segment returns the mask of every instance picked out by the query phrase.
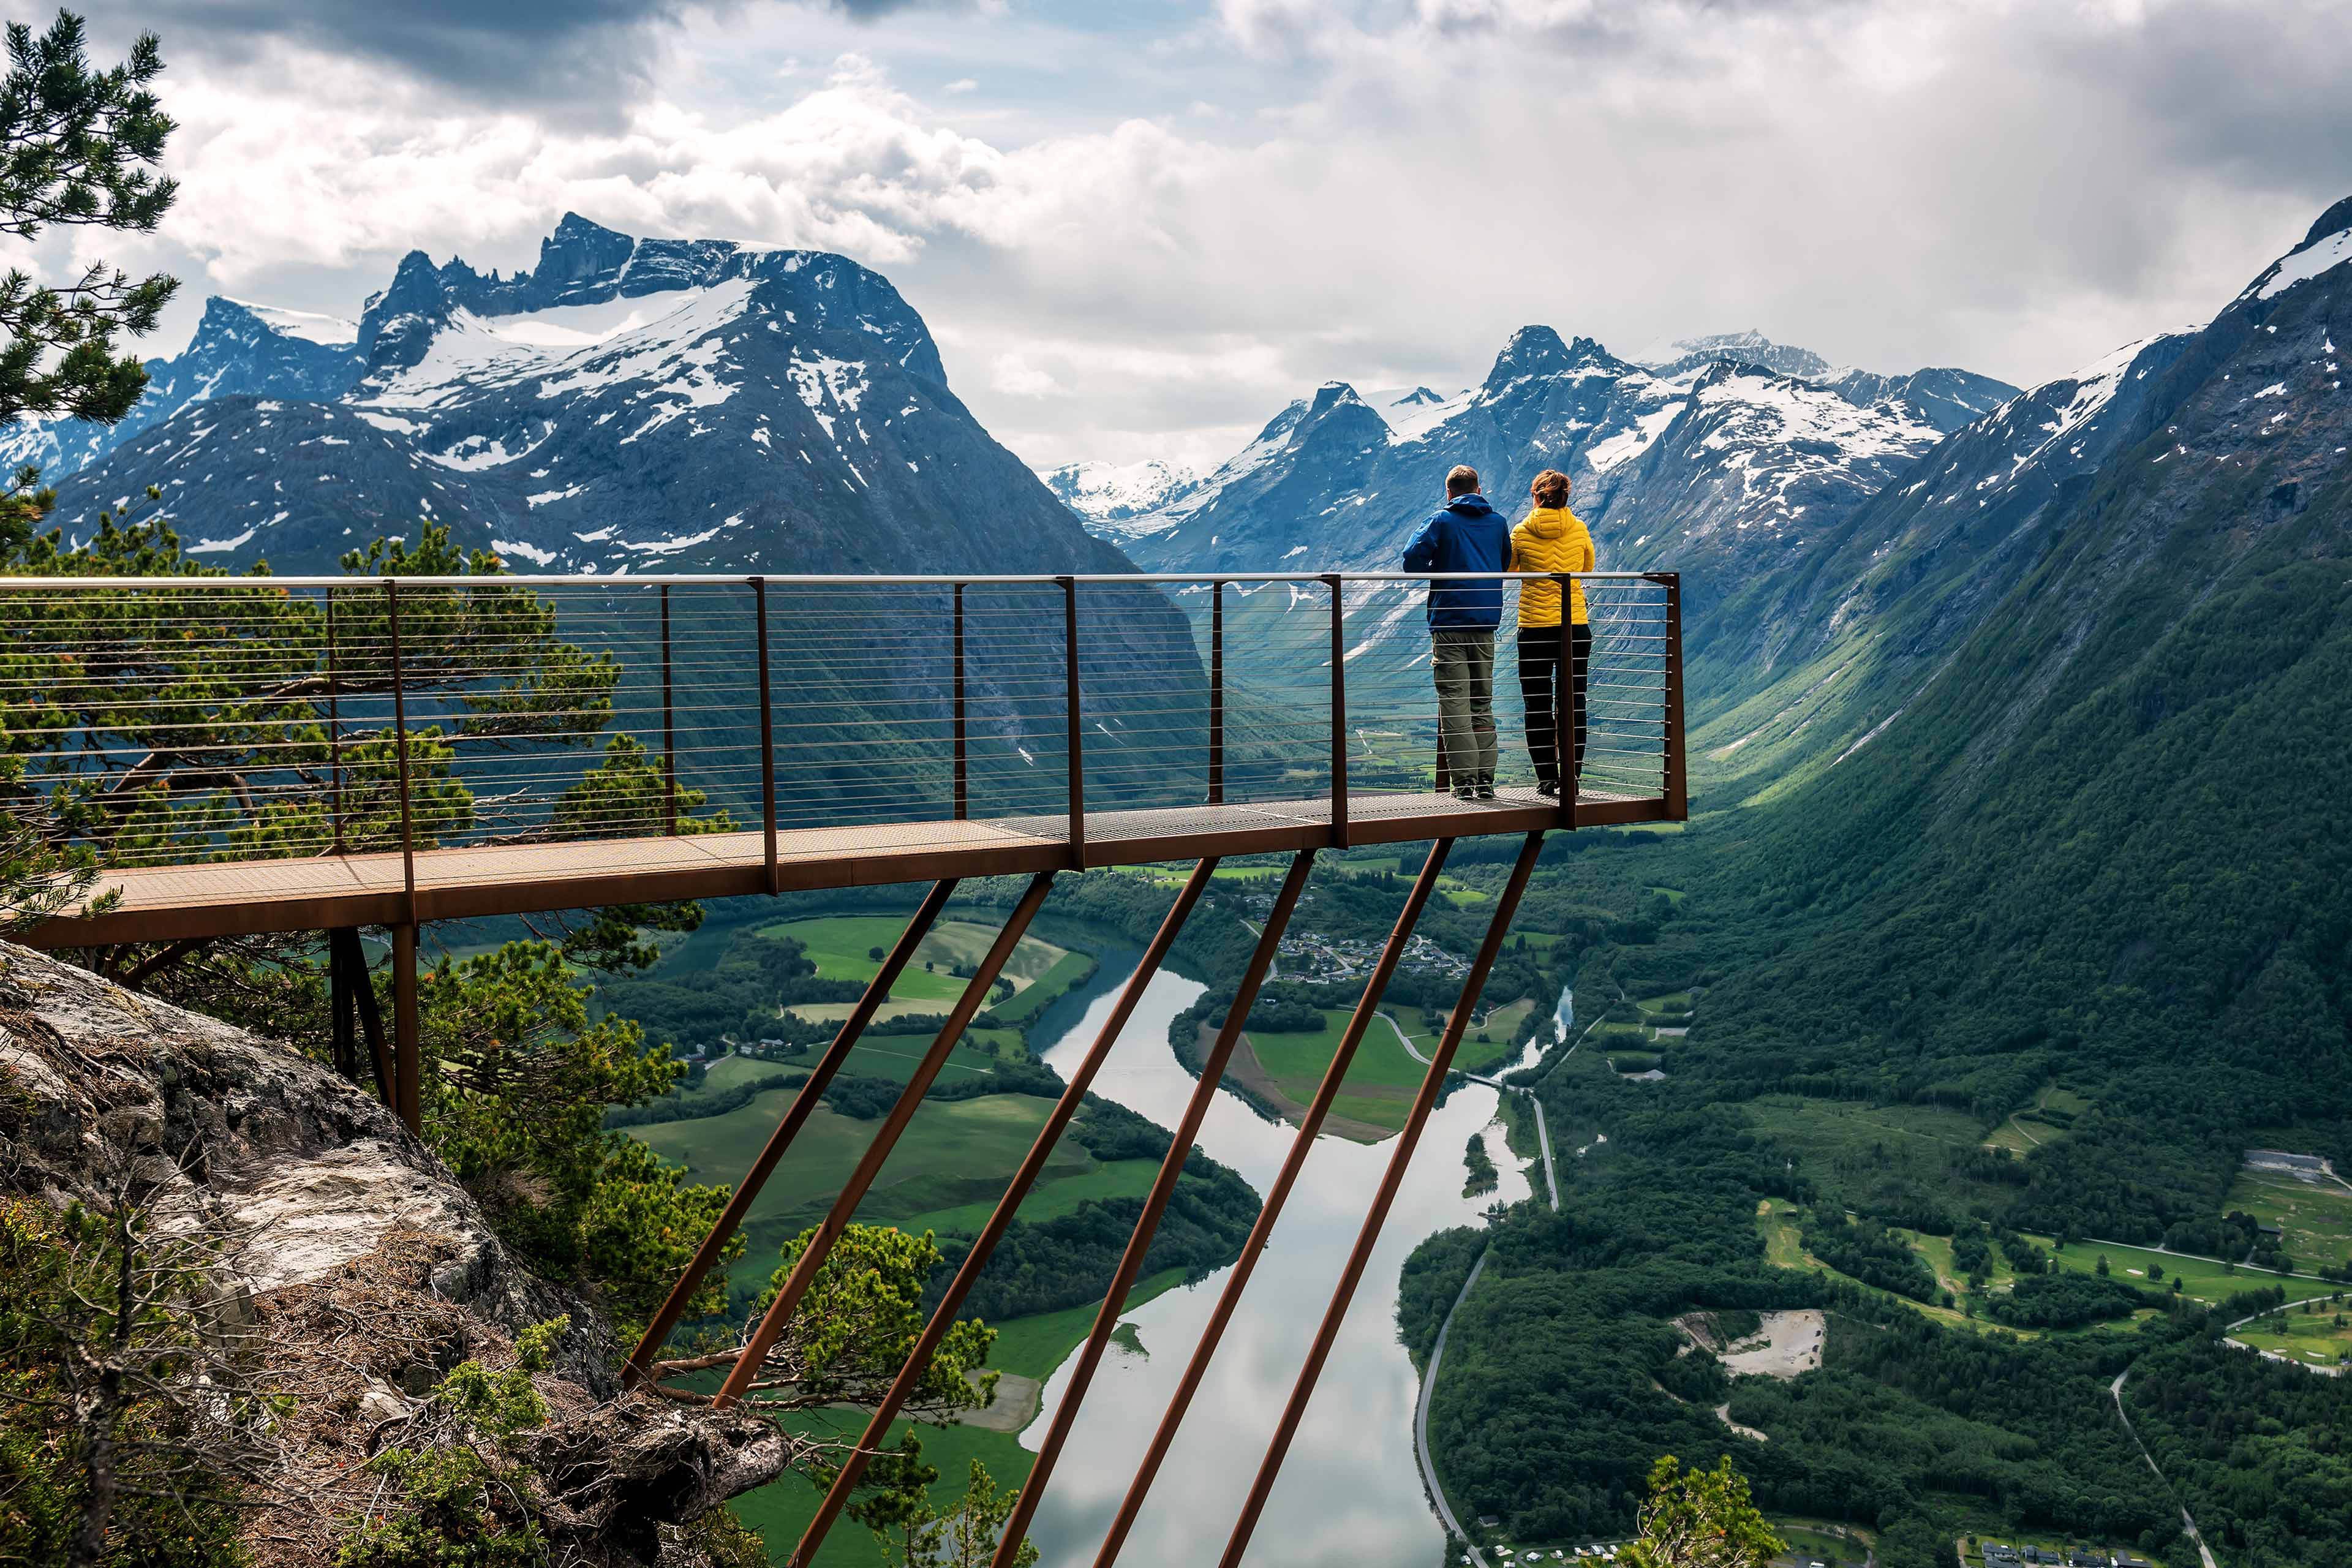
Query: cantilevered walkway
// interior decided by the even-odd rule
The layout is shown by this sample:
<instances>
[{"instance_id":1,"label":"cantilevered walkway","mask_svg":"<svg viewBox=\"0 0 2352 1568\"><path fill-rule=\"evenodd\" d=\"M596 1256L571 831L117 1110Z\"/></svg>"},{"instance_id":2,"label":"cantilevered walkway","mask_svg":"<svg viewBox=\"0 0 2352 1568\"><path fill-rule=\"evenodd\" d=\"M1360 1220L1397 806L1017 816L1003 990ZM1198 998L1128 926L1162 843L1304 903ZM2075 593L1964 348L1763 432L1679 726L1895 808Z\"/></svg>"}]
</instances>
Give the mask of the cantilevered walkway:
<instances>
[{"instance_id":1,"label":"cantilevered walkway","mask_svg":"<svg viewBox=\"0 0 2352 1568\"><path fill-rule=\"evenodd\" d=\"M1209 578L432 578L0 580L0 747L27 763L9 808L39 831L104 859L101 903L38 927L36 942L155 954L213 938L317 931L328 936L338 1067L359 1078L362 1032L379 1093L415 1129L424 1094L415 970L420 921L919 880L932 884L630 1355L625 1381L664 1397L737 1405L810 1375L793 1322L817 1276L1062 871L1189 859L1190 875L808 1526L792 1561L807 1568L900 1412L919 1413L922 1375L1224 856L1288 852L1280 887L993 1555L1012 1567L1320 850L1360 845L1432 844L1094 1563L1116 1562L1458 838L1516 835L1519 847L1334 1291L1219 1562L1238 1568L1549 830L1685 816L1678 582L1669 574L1549 580L1591 603L1590 649L1565 628L1520 657L1508 603L1492 727L1499 758L1493 799L1462 798L1433 715L1421 578L1326 574ZM1027 875L1028 884L770 1304L724 1351L667 1355L747 1213L964 877ZM391 930L394 1019L386 1038L358 931ZM669 1380L723 1367L715 1396ZM1556 795L1533 788L1538 771L1573 781Z\"/></svg>"},{"instance_id":2,"label":"cantilevered walkway","mask_svg":"<svg viewBox=\"0 0 2352 1568\"><path fill-rule=\"evenodd\" d=\"M77 839L100 853L109 903L35 932L42 946L84 946L376 926L632 903L1669 820L1684 815L1678 594L1671 574L1582 577L1595 637L1582 683L1589 751L1572 800L1535 792L1507 605L1496 683L1500 789L1491 802L1449 795L1418 605L1429 578L1329 574L1244 577L0 579L0 689L16 715L0 737L31 756L30 781L82 807ZM637 773L619 784L598 768L614 731L644 742Z\"/></svg>"}]
</instances>

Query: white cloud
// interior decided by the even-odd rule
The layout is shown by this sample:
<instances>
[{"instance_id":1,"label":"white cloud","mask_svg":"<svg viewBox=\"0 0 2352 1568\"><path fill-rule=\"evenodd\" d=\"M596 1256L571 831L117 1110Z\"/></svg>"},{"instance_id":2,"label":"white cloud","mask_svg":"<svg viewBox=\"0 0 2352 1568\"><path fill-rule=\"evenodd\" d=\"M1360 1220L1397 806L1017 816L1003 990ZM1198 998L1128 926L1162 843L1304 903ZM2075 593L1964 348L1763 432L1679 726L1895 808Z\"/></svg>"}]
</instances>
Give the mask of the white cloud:
<instances>
[{"instance_id":1,"label":"white cloud","mask_svg":"<svg viewBox=\"0 0 2352 1568\"><path fill-rule=\"evenodd\" d=\"M988 425L1031 461L1169 455L1236 438L1326 376L1451 386L1476 378L1510 329L1538 320L1622 347L1749 324L1843 361L1890 369L1957 363L2022 381L2061 374L2114 342L2215 310L2344 189L2352 45L2318 0L2278 0L2254 27L2230 0L2151 0L2054 7L2011 0L1797 0L1725 6L1684 0L1418 0L1412 7L1323 0L1219 0L1204 22L1164 28L1129 79L1088 68L1018 100L961 78L932 105L897 88L890 62L949 57L943 28L997 25L909 12L869 30L831 67L779 77L785 51L725 45L743 74L721 81L714 33L602 128L562 125L492 101L468 106L362 63L310 52L239 75L174 74L168 105L184 123L172 159L185 192L163 238L201 262L205 285L269 297L272 279L307 290L284 303L350 312L408 247L512 268L566 208L636 233L725 236L838 249L886 271L934 325L957 386Z\"/></svg>"},{"instance_id":2,"label":"white cloud","mask_svg":"<svg viewBox=\"0 0 2352 1568\"><path fill-rule=\"evenodd\" d=\"M1030 364L1023 354L1011 353L998 355L993 363L990 383L992 389L1007 396L1022 398L1040 397L1065 390L1053 375Z\"/></svg>"}]
</instances>

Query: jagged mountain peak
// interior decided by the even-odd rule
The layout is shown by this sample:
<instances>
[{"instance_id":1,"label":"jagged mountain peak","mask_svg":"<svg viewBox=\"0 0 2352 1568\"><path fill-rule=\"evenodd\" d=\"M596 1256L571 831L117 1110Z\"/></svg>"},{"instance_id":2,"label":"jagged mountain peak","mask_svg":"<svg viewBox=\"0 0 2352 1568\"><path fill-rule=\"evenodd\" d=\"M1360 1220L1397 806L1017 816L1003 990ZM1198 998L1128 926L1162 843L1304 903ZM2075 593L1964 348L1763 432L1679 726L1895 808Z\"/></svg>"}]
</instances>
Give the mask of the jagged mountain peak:
<instances>
[{"instance_id":1,"label":"jagged mountain peak","mask_svg":"<svg viewBox=\"0 0 2352 1568\"><path fill-rule=\"evenodd\" d=\"M478 272L459 258L437 266L421 250L404 256L389 288L369 300L358 335L371 374L394 374L419 365L438 336L459 323L459 312L485 321L746 284L793 324L856 331L881 338L903 369L944 384L945 373L927 328L885 278L845 258L827 252L781 249L732 240L635 237L568 212L541 243L537 266L507 278ZM524 338L543 347L577 346L611 329L609 321L552 318L521 330Z\"/></svg>"},{"instance_id":2,"label":"jagged mountain peak","mask_svg":"<svg viewBox=\"0 0 2352 1568\"><path fill-rule=\"evenodd\" d=\"M2299 249L2307 247L2328 237L2352 228L2352 195L2347 195L2332 205L2314 222Z\"/></svg>"},{"instance_id":3,"label":"jagged mountain peak","mask_svg":"<svg viewBox=\"0 0 2352 1568\"><path fill-rule=\"evenodd\" d=\"M1342 405L1354 405L1369 407L1351 384L1343 381L1331 380L1318 386L1309 399L1307 412L1310 416L1326 414Z\"/></svg>"},{"instance_id":4,"label":"jagged mountain peak","mask_svg":"<svg viewBox=\"0 0 2352 1568\"><path fill-rule=\"evenodd\" d=\"M1488 390L1499 389L1523 377L1569 373L1605 353L1591 340L1579 337L1572 344L1564 341L1554 328L1533 323L1515 331L1500 351L1484 384Z\"/></svg>"}]
</instances>

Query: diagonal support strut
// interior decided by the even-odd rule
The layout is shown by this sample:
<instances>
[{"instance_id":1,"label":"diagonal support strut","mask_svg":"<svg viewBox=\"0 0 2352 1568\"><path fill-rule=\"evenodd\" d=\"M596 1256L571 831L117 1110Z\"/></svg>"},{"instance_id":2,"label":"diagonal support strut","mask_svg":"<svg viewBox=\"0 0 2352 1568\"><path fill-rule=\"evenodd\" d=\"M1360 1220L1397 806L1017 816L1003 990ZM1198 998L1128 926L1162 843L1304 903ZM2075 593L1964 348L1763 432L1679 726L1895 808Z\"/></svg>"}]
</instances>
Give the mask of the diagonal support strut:
<instances>
[{"instance_id":1,"label":"diagonal support strut","mask_svg":"<svg viewBox=\"0 0 2352 1568\"><path fill-rule=\"evenodd\" d=\"M725 1409L742 1399L892 1150L912 1119L951 1050L985 1002L997 977L1052 888L1055 872L1036 873L993 941L946 1021L782 1288L762 1318L713 1402L714 1409Z\"/></svg>"},{"instance_id":2,"label":"diagonal support strut","mask_svg":"<svg viewBox=\"0 0 2352 1568\"><path fill-rule=\"evenodd\" d=\"M1255 1530L1388 1214L1539 854L1544 834L1529 833L1497 902L1488 929L1419 1089L1349 1258L1222 1557L1219 1568L1236 1568Z\"/></svg>"},{"instance_id":3,"label":"diagonal support strut","mask_svg":"<svg viewBox=\"0 0 2352 1568\"><path fill-rule=\"evenodd\" d=\"M1309 878L1315 851L1308 849L1296 854L1217 1038L1203 1062L1195 1086L1084 1345L1048 1432L1003 1528L993 1558L993 1568L1011 1568L1061 1450L1064 1446L1171 1198L1265 975L1271 968L1284 931ZM1255 1230L1243 1256L1244 1268L1259 1238Z\"/></svg>"},{"instance_id":4,"label":"diagonal support strut","mask_svg":"<svg viewBox=\"0 0 2352 1568\"><path fill-rule=\"evenodd\" d=\"M968 1295L1082 1103L1089 1088L1213 877L1218 859L1209 857L1199 861L1121 992L1087 1053L1072 1072L1065 1090L936 1309L902 1368L829 1489L790 1559L795 1568L808 1568L887 1434L889 1425L919 1383Z\"/></svg>"},{"instance_id":5,"label":"diagonal support strut","mask_svg":"<svg viewBox=\"0 0 2352 1568\"><path fill-rule=\"evenodd\" d=\"M1338 1096L1357 1049L1376 1014L1382 994L1441 874L1452 841L1440 840L1433 844L1297 1132L1215 1306L1096 1559L1096 1568L1108 1568L1117 1558L1228 1326L1322 1124ZM1228 1023L1228 1031L1237 1035L1244 1007Z\"/></svg>"},{"instance_id":6,"label":"diagonal support strut","mask_svg":"<svg viewBox=\"0 0 2352 1568\"><path fill-rule=\"evenodd\" d=\"M645 1379L698 1287L737 1230L767 1180L820 1101L821 1097L921 943L958 884L950 878L934 884L793 1100L740 1183L728 1206L715 1223L643 1335L623 1373L624 1387L633 1387Z\"/></svg>"}]
</instances>

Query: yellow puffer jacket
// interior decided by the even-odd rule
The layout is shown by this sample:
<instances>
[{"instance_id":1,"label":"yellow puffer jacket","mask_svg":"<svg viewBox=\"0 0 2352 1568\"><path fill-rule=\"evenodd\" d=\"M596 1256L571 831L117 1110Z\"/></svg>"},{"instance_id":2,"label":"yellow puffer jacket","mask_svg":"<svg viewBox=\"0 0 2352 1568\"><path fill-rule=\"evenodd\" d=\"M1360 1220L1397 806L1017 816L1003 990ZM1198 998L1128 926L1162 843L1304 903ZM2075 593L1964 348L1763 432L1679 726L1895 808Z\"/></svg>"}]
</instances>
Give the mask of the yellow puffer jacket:
<instances>
[{"instance_id":1,"label":"yellow puffer jacket","mask_svg":"<svg viewBox=\"0 0 2352 1568\"><path fill-rule=\"evenodd\" d=\"M1590 535L1583 522L1566 508L1537 508L1512 530L1512 572L1588 573L1596 570L1596 553ZM1521 582L1517 623L1523 627L1557 626L1559 623L1559 586L1554 583ZM1570 584L1571 624L1589 624L1589 613L1582 584Z\"/></svg>"}]
</instances>

